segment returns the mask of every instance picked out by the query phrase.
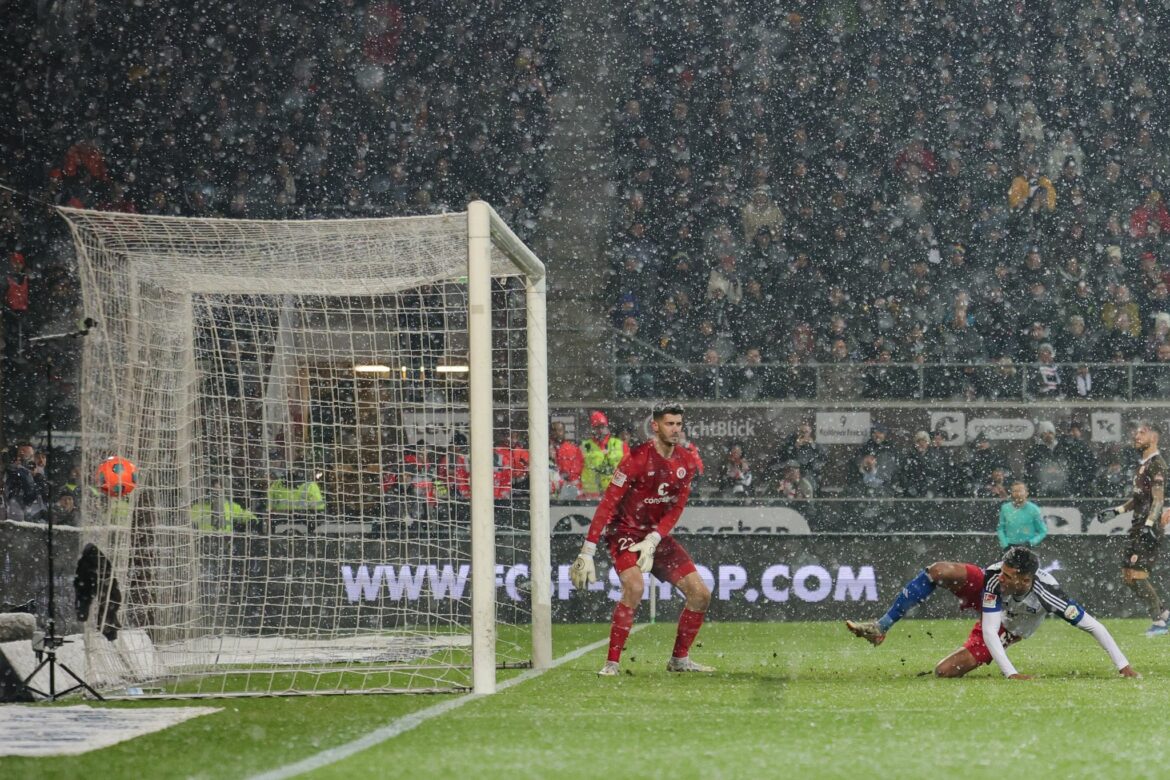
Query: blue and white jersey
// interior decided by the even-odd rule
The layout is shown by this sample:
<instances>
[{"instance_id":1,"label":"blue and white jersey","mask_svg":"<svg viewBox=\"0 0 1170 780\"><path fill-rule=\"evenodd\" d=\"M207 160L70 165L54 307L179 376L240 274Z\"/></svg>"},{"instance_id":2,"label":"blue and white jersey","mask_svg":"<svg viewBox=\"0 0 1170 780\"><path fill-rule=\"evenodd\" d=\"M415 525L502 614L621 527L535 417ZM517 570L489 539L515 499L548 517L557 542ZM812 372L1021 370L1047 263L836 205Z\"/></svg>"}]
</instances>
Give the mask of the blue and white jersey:
<instances>
[{"instance_id":1,"label":"blue and white jersey","mask_svg":"<svg viewBox=\"0 0 1170 780\"><path fill-rule=\"evenodd\" d=\"M1082 607L1067 597L1053 576L1043 571L1035 573L1032 590L1021 596L1004 595L1000 588L1000 570L1003 563L996 563L984 569L984 584L981 606L983 612L1003 612L1002 625L1005 632L1021 639L1031 636L1037 629L1048 614L1054 614L1074 626L1080 622L1085 613Z\"/></svg>"}]
</instances>

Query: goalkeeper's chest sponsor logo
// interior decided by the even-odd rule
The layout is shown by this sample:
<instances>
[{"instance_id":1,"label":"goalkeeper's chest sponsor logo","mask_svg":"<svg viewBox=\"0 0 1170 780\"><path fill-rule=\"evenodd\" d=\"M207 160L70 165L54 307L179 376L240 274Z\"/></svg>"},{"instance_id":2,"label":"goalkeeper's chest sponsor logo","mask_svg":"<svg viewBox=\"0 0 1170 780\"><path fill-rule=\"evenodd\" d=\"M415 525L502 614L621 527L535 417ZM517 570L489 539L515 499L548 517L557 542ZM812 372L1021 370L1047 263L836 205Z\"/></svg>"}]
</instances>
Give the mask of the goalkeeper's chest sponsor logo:
<instances>
[{"instance_id":1,"label":"goalkeeper's chest sponsor logo","mask_svg":"<svg viewBox=\"0 0 1170 780\"><path fill-rule=\"evenodd\" d=\"M656 496L648 496L643 498L643 504L649 505L664 504L668 504L677 502L679 496L670 494L671 484L666 482L658 483Z\"/></svg>"}]
</instances>

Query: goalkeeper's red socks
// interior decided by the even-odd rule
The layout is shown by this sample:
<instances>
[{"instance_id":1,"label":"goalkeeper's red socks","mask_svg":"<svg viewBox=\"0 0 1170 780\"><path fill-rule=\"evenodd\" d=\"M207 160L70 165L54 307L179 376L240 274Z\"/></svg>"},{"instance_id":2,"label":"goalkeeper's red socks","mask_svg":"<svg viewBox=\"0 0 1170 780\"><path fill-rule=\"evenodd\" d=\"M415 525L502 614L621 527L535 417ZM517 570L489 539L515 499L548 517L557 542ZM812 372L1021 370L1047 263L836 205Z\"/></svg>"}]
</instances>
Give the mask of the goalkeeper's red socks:
<instances>
[{"instance_id":1,"label":"goalkeeper's red socks","mask_svg":"<svg viewBox=\"0 0 1170 780\"><path fill-rule=\"evenodd\" d=\"M676 658L688 657L690 648L704 621L705 613L691 610L684 608L679 618L676 639L672 655Z\"/></svg>"},{"instance_id":2,"label":"goalkeeper's red socks","mask_svg":"<svg viewBox=\"0 0 1170 780\"><path fill-rule=\"evenodd\" d=\"M613 613L608 656L607 661L618 662L634 621L636 610L618 601Z\"/></svg>"}]
</instances>

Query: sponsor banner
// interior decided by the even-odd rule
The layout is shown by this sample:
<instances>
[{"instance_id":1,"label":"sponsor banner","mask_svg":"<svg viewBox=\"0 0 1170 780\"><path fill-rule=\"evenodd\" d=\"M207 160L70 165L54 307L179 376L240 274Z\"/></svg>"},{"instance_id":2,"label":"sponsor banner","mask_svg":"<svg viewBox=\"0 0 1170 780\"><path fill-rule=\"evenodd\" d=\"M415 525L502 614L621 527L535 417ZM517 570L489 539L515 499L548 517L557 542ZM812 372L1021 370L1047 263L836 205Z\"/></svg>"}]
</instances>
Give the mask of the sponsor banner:
<instances>
[{"instance_id":1,"label":"sponsor banner","mask_svg":"<svg viewBox=\"0 0 1170 780\"><path fill-rule=\"evenodd\" d=\"M732 443L740 443L756 472L757 492L766 490L767 469L775 467L779 450L802 422L814 422L817 442L826 449L826 462L819 484L843 487L853 478L854 449L868 438L872 425L880 423L889 429L889 439L901 452L909 452L915 431L944 429L949 447L970 447L980 431L992 440L994 448L1011 464L1023 464L1037 421L1053 421L1059 435L1064 435L1073 419L1092 429L1092 442L1113 443L1126 440L1127 432L1140 416L1138 408L1117 412L1079 404L1030 404L985 406L952 402L892 404L867 409L865 399L836 404L827 402L820 405L686 403L685 423L690 439L696 444L709 468L714 470ZM624 402L604 407L614 434L629 433L635 442L648 437L648 403ZM579 442L590 433L587 423L591 407L553 407L550 417L569 423L570 437ZM1093 422L1099 417L1108 428Z\"/></svg>"},{"instance_id":2,"label":"sponsor banner","mask_svg":"<svg viewBox=\"0 0 1170 780\"><path fill-rule=\"evenodd\" d=\"M1105 443L1117 443L1123 440L1123 429L1120 412L1093 412L1091 416L1091 437L1094 442Z\"/></svg>"},{"instance_id":3,"label":"sponsor banner","mask_svg":"<svg viewBox=\"0 0 1170 780\"><path fill-rule=\"evenodd\" d=\"M962 412L931 412L929 429L930 433L943 432L943 446L959 446L965 444L967 436L966 415Z\"/></svg>"},{"instance_id":4,"label":"sponsor banner","mask_svg":"<svg viewBox=\"0 0 1170 780\"><path fill-rule=\"evenodd\" d=\"M439 614L461 623L469 620L471 569L466 541L444 551L425 539L378 540L313 537L280 538L238 535L201 538L197 588L211 603L244 605L237 617L239 628L259 632L389 630L415 622L419 614ZM988 564L1001 556L993 533L978 534L692 534L679 537L712 592L712 620L768 620L870 618L881 613L905 582L936 559ZM1121 535L1053 534L1037 549L1044 565L1091 612L1105 616L1139 614L1141 605L1118 588L1118 571L1125 539ZM599 582L583 594L573 589L567 572L580 547L580 534L552 537L551 579L554 619L564 622L607 622L621 589L604 550L597 555ZM42 593L43 529L0 522L0 576L6 601ZM533 575L524 536L499 538L494 582L503 615L511 603L526 611ZM681 594L666 583L647 583L646 600L652 588L661 619L673 619L682 607ZM78 534L62 534L57 552L60 568L70 572L58 579L59 587L72 578ZM954 616L957 603L951 594L940 591L917 616ZM61 623L72 617L72 592L58 590L57 616ZM38 555L17 560L12 552L35 550ZM80 628L70 621L70 634Z\"/></svg>"},{"instance_id":5,"label":"sponsor banner","mask_svg":"<svg viewBox=\"0 0 1170 780\"><path fill-rule=\"evenodd\" d=\"M696 506L702 503L691 500L673 531L676 535L714 533L743 534L810 534L809 521L799 509L786 506ZM588 502L569 505L554 505L550 507L550 526L555 534L580 535L587 531L592 519L596 505Z\"/></svg>"},{"instance_id":6,"label":"sponsor banner","mask_svg":"<svg viewBox=\"0 0 1170 780\"><path fill-rule=\"evenodd\" d=\"M992 440L1026 440L1032 438L1035 432L1035 426L1031 420L1020 418L977 418L969 421L967 425L967 437L972 440L981 434Z\"/></svg>"},{"instance_id":7,"label":"sponsor banner","mask_svg":"<svg viewBox=\"0 0 1170 780\"><path fill-rule=\"evenodd\" d=\"M778 501L740 506L692 498L673 531L676 535L701 534L770 534L801 535L824 533L874 533L991 532L995 530L1002 501L998 500L824 500L784 503ZM1123 532L1130 526L1128 521L1094 522L1096 513L1112 504L1106 501L1091 501L1075 504L1040 505L1051 534L1110 534ZM589 527L596 504L580 502L571 504L553 504L550 508L550 526L554 535L583 535Z\"/></svg>"},{"instance_id":8,"label":"sponsor banner","mask_svg":"<svg viewBox=\"0 0 1170 780\"><path fill-rule=\"evenodd\" d=\"M713 620L838 620L879 615L907 581L935 560L953 560L987 566L1002 555L992 535L887 537L850 535L809 537L690 536L683 540L701 577L713 594L708 616ZM428 608L465 615L470 570L466 563L434 560L423 562L343 563L338 566L340 589L346 607L366 610ZM1058 536L1038 547L1043 567L1057 578L1069 593L1092 612L1104 617L1137 614L1141 606L1119 595L1115 582L1122 538ZM622 588L606 554L598 554L598 582L579 592L569 581L569 563L577 553L578 543L556 538L553 547L552 594L554 619L560 622L607 622ZM526 562L497 563L495 581L499 601L525 604L529 596L531 572ZM647 576L643 602L653 600L660 619L673 620L685 601L679 591ZM915 617L954 617L958 606L952 594L941 591L915 613ZM640 617L648 617L649 604L643 603Z\"/></svg>"},{"instance_id":9,"label":"sponsor banner","mask_svg":"<svg viewBox=\"0 0 1170 780\"><path fill-rule=\"evenodd\" d=\"M870 438L872 423L870 412L817 412L815 419L815 435L817 443L826 444L861 444ZM688 430L695 424L688 419ZM698 439L698 435L692 437Z\"/></svg>"}]
</instances>

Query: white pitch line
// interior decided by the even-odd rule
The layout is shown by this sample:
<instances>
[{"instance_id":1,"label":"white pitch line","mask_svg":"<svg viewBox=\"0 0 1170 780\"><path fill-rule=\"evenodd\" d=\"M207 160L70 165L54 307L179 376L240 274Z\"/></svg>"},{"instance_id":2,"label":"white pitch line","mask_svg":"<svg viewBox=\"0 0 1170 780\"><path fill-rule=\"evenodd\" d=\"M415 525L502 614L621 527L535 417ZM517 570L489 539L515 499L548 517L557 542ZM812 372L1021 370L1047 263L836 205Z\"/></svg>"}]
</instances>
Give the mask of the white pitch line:
<instances>
[{"instance_id":1,"label":"white pitch line","mask_svg":"<svg viewBox=\"0 0 1170 780\"><path fill-rule=\"evenodd\" d=\"M482 699L486 695L473 693L446 700L436 705L403 716L353 741L326 750L297 762L253 776L248 780L285 780L333 764L409 731L429 720L440 716L471 702ZM497 691L502 691L520 684L595 650L608 645L607 638L575 650L553 661L547 669L530 669L497 685ZM634 626L631 633L637 632L647 624Z\"/></svg>"}]
</instances>

